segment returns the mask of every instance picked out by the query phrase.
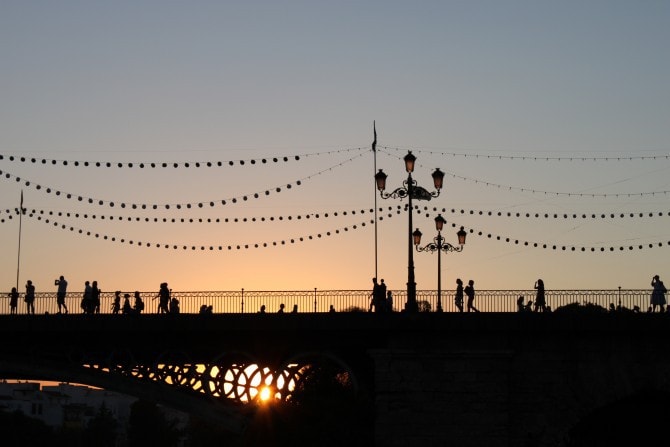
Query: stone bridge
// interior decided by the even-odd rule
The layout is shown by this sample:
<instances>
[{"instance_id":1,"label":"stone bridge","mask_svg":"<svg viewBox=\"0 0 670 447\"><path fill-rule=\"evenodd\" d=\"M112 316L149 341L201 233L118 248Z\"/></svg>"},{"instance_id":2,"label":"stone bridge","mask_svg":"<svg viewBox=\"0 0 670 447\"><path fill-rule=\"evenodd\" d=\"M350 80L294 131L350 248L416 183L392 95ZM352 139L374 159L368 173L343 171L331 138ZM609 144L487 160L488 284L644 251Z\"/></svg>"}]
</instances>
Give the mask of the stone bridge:
<instances>
[{"instance_id":1,"label":"stone bridge","mask_svg":"<svg viewBox=\"0 0 670 447\"><path fill-rule=\"evenodd\" d=\"M157 315L38 315L0 316L0 377L11 379L60 380L102 387L161 403L213 421L233 432L244 431L260 404L263 389L267 388L272 399L291 400L292 390L309 380L316 365L341 379L352 393L363 393L373 399L375 444L381 446L559 446L600 445L593 440L630 439L638 446L662 431L662 419L670 404L670 314L567 312L545 313L393 313Z\"/></svg>"}]
</instances>

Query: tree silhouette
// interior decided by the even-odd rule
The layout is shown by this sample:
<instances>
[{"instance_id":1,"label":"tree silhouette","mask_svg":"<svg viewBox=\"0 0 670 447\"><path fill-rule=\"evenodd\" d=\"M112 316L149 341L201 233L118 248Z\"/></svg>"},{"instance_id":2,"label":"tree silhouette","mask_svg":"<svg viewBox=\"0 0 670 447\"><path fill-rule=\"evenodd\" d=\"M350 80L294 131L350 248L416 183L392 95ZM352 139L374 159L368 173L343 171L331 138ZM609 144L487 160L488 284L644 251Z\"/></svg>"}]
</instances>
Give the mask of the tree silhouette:
<instances>
[{"instance_id":1,"label":"tree silhouette","mask_svg":"<svg viewBox=\"0 0 670 447\"><path fill-rule=\"evenodd\" d=\"M176 421L167 419L162 411L155 403L142 400L138 400L132 404L129 418L128 435L128 442L130 447L143 447L157 445L164 447L178 446L180 433L176 426Z\"/></svg>"},{"instance_id":2,"label":"tree silhouette","mask_svg":"<svg viewBox=\"0 0 670 447\"><path fill-rule=\"evenodd\" d=\"M103 402L93 419L90 420L83 434L84 445L103 447L115 447L118 427L118 422L111 412Z\"/></svg>"}]
</instances>

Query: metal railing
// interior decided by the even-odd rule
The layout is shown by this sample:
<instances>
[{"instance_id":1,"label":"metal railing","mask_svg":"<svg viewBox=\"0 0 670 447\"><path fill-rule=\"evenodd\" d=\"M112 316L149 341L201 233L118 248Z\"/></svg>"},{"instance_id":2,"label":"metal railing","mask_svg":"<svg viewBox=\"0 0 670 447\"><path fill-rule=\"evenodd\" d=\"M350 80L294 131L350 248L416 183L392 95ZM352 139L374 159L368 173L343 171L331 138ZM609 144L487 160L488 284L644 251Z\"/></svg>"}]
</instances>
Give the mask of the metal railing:
<instances>
[{"instance_id":1,"label":"metal railing","mask_svg":"<svg viewBox=\"0 0 670 447\"><path fill-rule=\"evenodd\" d=\"M264 304L267 313L276 313L283 303L285 313L290 313L295 305L298 313L324 313L329 311L331 304L336 312L351 311L369 311L371 290L323 290L275 291L248 291L243 289L236 291L173 291L171 296L179 300L180 313L198 313L202 306L212 306L213 313L257 313ZM589 290L547 290L545 293L547 305L554 309L573 303L590 303L608 308L612 303L632 310L636 305L642 311L646 311L650 304L651 290L641 289L611 289ZM535 290L480 290L476 291L475 307L482 312L516 312L518 296L525 296L524 301L534 301ZM56 314L58 310L55 292L35 293L35 314ZM437 290L417 290L417 300L421 311L434 311L437 307ZM81 306L83 292L68 292L65 302L70 314L84 313ZM145 304L144 313L158 313L157 292L139 292ZM103 314L111 314L114 297L114 292L101 292L99 312ZM454 302L455 290L442 290L442 306L445 312L457 312ZM406 299L406 290L392 290L394 311L402 311ZM9 293L4 293L4 302L0 301L0 315L10 314L10 302ZM27 314L27 305L21 292L18 302L17 314ZM130 305L134 303L131 291Z\"/></svg>"}]
</instances>

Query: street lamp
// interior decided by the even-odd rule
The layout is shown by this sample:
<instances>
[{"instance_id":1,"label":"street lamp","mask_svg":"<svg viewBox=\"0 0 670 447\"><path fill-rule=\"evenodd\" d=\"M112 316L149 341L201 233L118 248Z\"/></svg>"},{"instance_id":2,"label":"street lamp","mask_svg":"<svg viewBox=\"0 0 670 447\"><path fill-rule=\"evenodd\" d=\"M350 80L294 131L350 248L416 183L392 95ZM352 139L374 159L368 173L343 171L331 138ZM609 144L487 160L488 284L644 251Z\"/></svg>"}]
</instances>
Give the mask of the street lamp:
<instances>
[{"instance_id":1,"label":"street lamp","mask_svg":"<svg viewBox=\"0 0 670 447\"><path fill-rule=\"evenodd\" d=\"M449 243L445 243L441 233L445 220L440 214L435 219L435 225L438 233L434 240L423 247L419 247L422 234L418 228L414 231L413 236L414 244L418 252L427 251L432 253L437 251L438 255L438 262L437 299L437 312L442 312L441 291L441 252L459 252L463 250L467 233L465 232L462 226L457 233L459 247L457 247Z\"/></svg>"},{"instance_id":2,"label":"street lamp","mask_svg":"<svg viewBox=\"0 0 670 447\"><path fill-rule=\"evenodd\" d=\"M397 188L389 193L385 193L387 176L381 169L375 175L376 184L381 196L383 199L394 198L408 198L408 270L407 293L407 301L405 304L405 311L410 312L418 312L418 305L416 299L416 285L414 273L412 221L413 207L412 200L429 200L434 197L438 197L443 184L444 173L439 168L434 171L432 175L434 184L436 191L430 192L419 186L412 178L416 158L409 150L404 159L406 171L408 174L407 180L403 181L403 186Z\"/></svg>"}]
</instances>

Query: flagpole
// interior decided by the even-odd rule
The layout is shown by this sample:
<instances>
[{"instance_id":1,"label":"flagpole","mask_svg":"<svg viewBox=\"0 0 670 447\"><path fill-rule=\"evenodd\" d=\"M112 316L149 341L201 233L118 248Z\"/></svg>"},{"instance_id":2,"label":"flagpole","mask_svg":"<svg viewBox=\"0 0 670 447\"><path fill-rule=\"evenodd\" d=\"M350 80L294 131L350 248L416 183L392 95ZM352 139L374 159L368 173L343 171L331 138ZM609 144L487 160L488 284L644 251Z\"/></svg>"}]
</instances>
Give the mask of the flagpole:
<instances>
[{"instance_id":1,"label":"flagpole","mask_svg":"<svg viewBox=\"0 0 670 447\"><path fill-rule=\"evenodd\" d=\"M375 182L374 191L374 217L375 223L374 227L375 239L375 278L378 278L378 241L377 224L378 220L377 215L378 211L377 202L377 191L376 184ZM376 148L377 140L376 125L373 119L373 127L374 139L372 145L372 149L374 157L374 166L373 177L377 172L377 167Z\"/></svg>"},{"instance_id":2,"label":"flagpole","mask_svg":"<svg viewBox=\"0 0 670 447\"><path fill-rule=\"evenodd\" d=\"M18 246L17 268L16 285L16 290L19 291L19 281L20 265L21 243L22 220L23 210L23 190L21 190L20 202L19 213L19 223Z\"/></svg>"}]
</instances>

